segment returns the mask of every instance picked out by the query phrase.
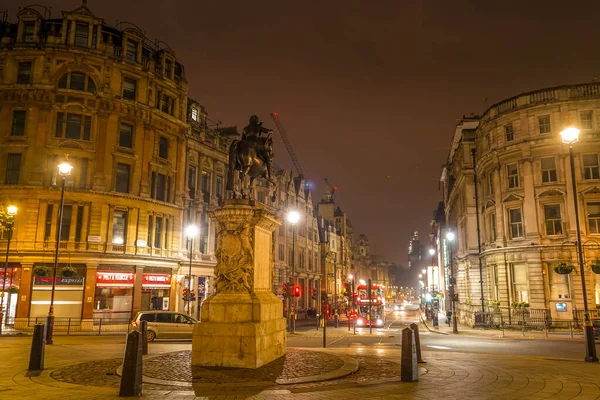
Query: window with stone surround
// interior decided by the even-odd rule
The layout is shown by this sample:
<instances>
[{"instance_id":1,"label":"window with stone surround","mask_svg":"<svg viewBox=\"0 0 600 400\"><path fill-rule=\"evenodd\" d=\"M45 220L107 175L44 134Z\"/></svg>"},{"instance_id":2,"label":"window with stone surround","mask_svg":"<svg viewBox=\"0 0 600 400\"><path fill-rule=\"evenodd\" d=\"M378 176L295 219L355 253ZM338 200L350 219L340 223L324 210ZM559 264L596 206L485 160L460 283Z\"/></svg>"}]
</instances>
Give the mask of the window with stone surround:
<instances>
[{"instance_id":1,"label":"window with stone surround","mask_svg":"<svg viewBox=\"0 0 600 400\"><path fill-rule=\"evenodd\" d=\"M580 121L581 129L584 130L589 130L593 129L593 111L591 110L580 111Z\"/></svg>"},{"instance_id":2,"label":"window with stone surround","mask_svg":"<svg viewBox=\"0 0 600 400\"><path fill-rule=\"evenodd\" d=\"M11 136L24 136L25 132L26 110L13 110L13 114L11 130Z\"/></svg>"},{"instance_id":3,"label":"window with stone surround","mask_svg":"<svg viewBox=\"0 0 600 400\"><path fill-rule=\"evenodd\" d=\"M75 39L75 45L81 47L88 47L89 28L89 24L88 23L80 22L76 22Z\"/></svg>"},{"instance_id":4,"label":"window with stone surround","mask_svg":"<svg viewBox=\"0 0 600 400\"><path fill-rule=\"evenodd\" d=\"M588 225L590 234L600 234L600 202L591 202L587 203L587 207Z\"/></svg>"},{"instance_id":5,"label":"window with stone surround","mask_svg":"<svg viewBox=\"0 0 600 400\"><path fill-rule=\"evenodd\" d=\"M509 142L514 140L514 130L512 122L511 123L504 125L505 136L506 142Z\"/></svg>"},{"instance_id":6,"label":"window with stone surround","mask_svg":"<svg viewBox=\"0 0 600 400\"><path fill-rule=\"evenodd\" d=\"M83 140L90 141L91 132L92 116L72 113L58 112L57 116L55 132L55 137L79 140Z\"/></svg>"},{"instance_id":7,"label":"window with stone surround","mask_svg":"<svg viewBox=\"0 0 600 400\"><path fill-rule=\"evenodd\" d=\"M541 158L541 162L542 180L543 183L549 183L557 181L557 177L555 161L555 157L545 157Z\"/></svg>"},{"instance_id":8,"label":"window with stone surround","mask_svg":"<svg viewBox=\"0 0 600 400\"><path fill-rule=\"evenodd\" d=\"M562 225L560 205L558 204L545 204L544 207L544 217L545 229L546 235L562 235Z\"/></svg>"},{"instance_id":9,"label":"window with stone surround","mask_svg":"<svg viewBox=\"0 0 600 400\"><path fill-rule=\"evenodd\" d=\"M521 208L512 208L508 209L509 219L509 231L511 239L523 238L523 231L522 212Z\"/></svg>"},{"instance_id":10,"label":"window with stone surround","mask_svg":"<svg viewBox=\"0 0 600 400\"><path fill-rule=\"evenodd\" d=\"M508 187L509 189L514 188L518 188L519 186L519 177L518 164L516 163L511 163L506 166L507 168L507 173Z\"/></svg>"},{"instance_id":11,"label":"window with stone surround","mask_svg":"<svg viewBox=\"0 0 600 400\"><path fill-rule=\"evenodd\" d=\"M32 71L32 62L19 62L18 64L17 79L17 83L20 84L29 84L31 83Z\"/></svg>"},{"instance_id":12,"label":"window with stone surround","mask_svg":"<svg viewBox=\"0 0 600 400\"><path fill-rule=\"evenodd\" d=\"M584 154L583 157L584 175L584 179L589 180L596 179L600 179L600 168L598 160L598 154Z\"/></svg>"},{"instance_id":13,"label":"window with stone surround","mask_svg":"<svg viewBox=\"0 0 600 400\"><path fill-rule=\"evenodd\" d=\"M528 288L528 269L527 264L512 264L513 292L513 302L522 302L529 303Z\"/></svg>"},{"instance_id":14,"label":"window with stone surround","mask_svg":"<svg viewBox=\"0 0 600 400\"><path fill-rule=\"evenodd\" d=\"M551 133L551 124L550 115L541 115L543 116L538 116L538 120L539 132L541 134Z\"/></svg>"},{"instance_id":15,"label":"window with stone surround","mask_svg":"<svg viewBox=\"0 0 600 400\"><path fill-rule=\"evenodd\" d=\"M562 300L571 298L570 293L570 284L569 280L570 274L559 274L554 271L554 268L559 265L557 264L548 264L547 267L549 277L550 295L550 300Z\"/></svg>"},{"instance_id":16,"label":"window with stone surround","mask_svg":"<svg viewBox=\"0 0 600 400\"><path fill-rule=\"evenodd\" d=\"M496 214L493 212L488 215L489 239L490 242L496 241L497 237L496 220Z\"/></svg>"}]
</instances>

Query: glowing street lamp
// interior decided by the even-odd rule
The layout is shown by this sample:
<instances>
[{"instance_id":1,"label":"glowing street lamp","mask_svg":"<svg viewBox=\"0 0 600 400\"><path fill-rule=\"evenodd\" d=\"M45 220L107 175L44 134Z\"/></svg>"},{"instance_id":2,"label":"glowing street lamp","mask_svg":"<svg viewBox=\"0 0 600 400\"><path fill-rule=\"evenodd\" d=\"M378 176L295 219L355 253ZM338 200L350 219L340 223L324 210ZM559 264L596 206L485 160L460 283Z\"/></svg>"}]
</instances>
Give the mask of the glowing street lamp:
<instances>
[{"instance_id":1,"label":"glowing street lamp","mask_svg":"<svg viewBox=\"0 0 600 400\"><path fill-rule=\"evenodd\" d=\"M594 333L594 328L591 321L588 304L584 265L583 260L583 252L582 248L577 193L577 185L575 176L575 172L573 148L573 144L578 142L580 130L574 127L568 127L560 132L562 142L569 145L569 151L571 179L572 184L576 227L576 243L581 280L584 311L584 340L586 353L585 358L585 362L598 362L598 358L596 352Z\"/></svg>"},{"instance_id":2,"label":"glowing street lamp","mask_svg":"<svg viewBox=\"0 0 600 400\"><path fill-rule=\"evenodd\" d=\"M430 255L433 256L434 256L436 251L435 250L434 248L429 248L429 250L428 250Z\"/></svg>"},{"instance_id":3,"label":"glowing street lamp","mask_svg":"<svg viewBox=\"0 0 600 400\"><path fill-rule=\"evenodd\" d=\"M47 317L46 336L46 344L53 344L54 311L54 303L56 280L60 243L62 231L62 222L64 203L64 199L66 179L71 173L73 166L66 161L58 165L58 174L62 177L61 192L58 221L58 228L56 232L56 242L54 262L50 305Z\"/></svg>"},{"instance_id":4,"label":"glowing street lamp","mask_svg":"<svg viewBox=\"0 0 600 400\"><path fill-rule=\"evenodd\" d=\"M187 297L188 313L191 317L192 303L191 299L192 281L192 270L193 248L193 239L199 234L199 229L196 225L192 224L185 227L185 234L189 242L189 263L188 286Z\"/></svg>"},{"instance_id":5,"label":"glowing street lamp","mask_svg":"<svg viewBox=\"0 0 600 400\"><path fill-rule=\"evenodd\" d=\"M5 228L8 232L6 255L3 274L2 292L2 296L0 300L0 334L2 330L4 314L4 299L6 296L6 286L9 252L12 235L14 223L14 218L16 215L18 210L16 206L11 205L7 207L7 212L8 216Z\"/></svg>"}]
</instances>

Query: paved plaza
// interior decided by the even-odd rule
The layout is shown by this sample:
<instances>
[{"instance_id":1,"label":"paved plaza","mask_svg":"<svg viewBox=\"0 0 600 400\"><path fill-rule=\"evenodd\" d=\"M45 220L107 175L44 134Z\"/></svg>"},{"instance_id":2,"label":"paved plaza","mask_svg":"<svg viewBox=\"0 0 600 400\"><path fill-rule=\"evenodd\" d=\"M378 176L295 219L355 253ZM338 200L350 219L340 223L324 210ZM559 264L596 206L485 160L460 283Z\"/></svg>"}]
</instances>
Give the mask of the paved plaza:
<instances>
[{"instance_id":1,"label":"paved plaza","mask_svg":"<svg viewBox=\"0 0 600 400\"><path fill-rule=\"evenodd\" d=\"M304 352L318 353L313 356L314 361L325 360L327 367L314 368L324 375L343 365L337 359L349 358L355 361L358 368L356 372L321 382L277 384L260 379L254 384L246 379L243 384L237 385L233 379L226 384L189 383L190 369L185 363L192 345L188 342L150 343L150 353L145 360L144 383L144 399L191 399L195 398L228 399L246 398L269 399L285 398L328 399L350 398L457 399L600 399L600 365L584 363L579 359L433 351L424 351L425 364L420 364L420 382L406 383L399 380L400 347L393 345L357 346L341 349L291 349L297 358ZM116 373L123 355L125 337L76 337L56 336L54 345L46 347L46 369L37 376L26 376L31 337L0 337L0 343L0 399L117 399L119 377ZM288 370L289 377L294 377L294 370ZM297 376L307 374L298 370Z\"/></svg>"}]
</instances>

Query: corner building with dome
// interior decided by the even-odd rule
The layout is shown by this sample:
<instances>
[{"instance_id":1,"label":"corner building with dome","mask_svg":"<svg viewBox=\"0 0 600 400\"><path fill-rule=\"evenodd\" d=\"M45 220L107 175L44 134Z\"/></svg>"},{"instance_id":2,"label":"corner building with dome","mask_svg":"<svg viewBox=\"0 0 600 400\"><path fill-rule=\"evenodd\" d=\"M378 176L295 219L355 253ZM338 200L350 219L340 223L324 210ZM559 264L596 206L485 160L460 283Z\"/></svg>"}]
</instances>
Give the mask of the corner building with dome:
<instances>
[{"instance_id":1,"label":"corner building with dome","mask_svg":"<svg viewBox=\"0 0 600 400\"><path fill-rule=\"evenodd\" d=\"M57 165L67 160L74 168L65 183L64 208L54 305L57 327L61 318L74 318L91 325L127 322L135 312L143 310L188 310L181 294L191 273L195 298L191 306L193 315L199 315L199 301L211 293L216 233L206 211L223 199L228 143L234 137L210 127L205 109L189 97L184 68L171 48L159 41L148 40L139 28L127 22L113 28L92 13L85 4L72 11L63 11L60 18L51 18L49 10L39 6L21 8L12 22L0 22L0 204L5 208L10 205L18 207L12 234L5 228L0 241L0 255L6 252L9 236L11 240L7 269L0 284L5 290L6 323L18 328L44 318L49 309L62 180ZM194 239L190 272L189 242L184 233L185 226L193 223L200 227L200 235Z\"/></svg>"}]
</instances>

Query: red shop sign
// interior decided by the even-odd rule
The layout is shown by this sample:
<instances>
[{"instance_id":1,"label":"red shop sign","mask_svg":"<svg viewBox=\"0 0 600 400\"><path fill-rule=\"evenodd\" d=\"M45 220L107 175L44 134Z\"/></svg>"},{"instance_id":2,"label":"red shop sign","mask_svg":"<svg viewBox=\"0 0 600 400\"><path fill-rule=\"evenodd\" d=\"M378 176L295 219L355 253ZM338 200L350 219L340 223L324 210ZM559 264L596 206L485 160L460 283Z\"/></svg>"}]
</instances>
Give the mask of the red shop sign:
<instances>
[{"instance_id":1,"label":"red shop sign","mask_svg":"<svg viewBox=\"0 0 600 400\"><path fill-rule=\"evenodd\" d=\"M134 281L134 273L104 272L97 272L96 280L97 284L109 285L113 284L122 285L133 285Z\"/></svg>"},{"instance_id":2,"label":"red shop sign","mask_svg":"<svg viewBox=\"0 0 600 400\"><path fill-rule=\"evenodd\" d=\"M165 274L143 274L142 284L145 285L166 285L170 286L171 282L171 275Z\"/></svg>"}]
</instances>

